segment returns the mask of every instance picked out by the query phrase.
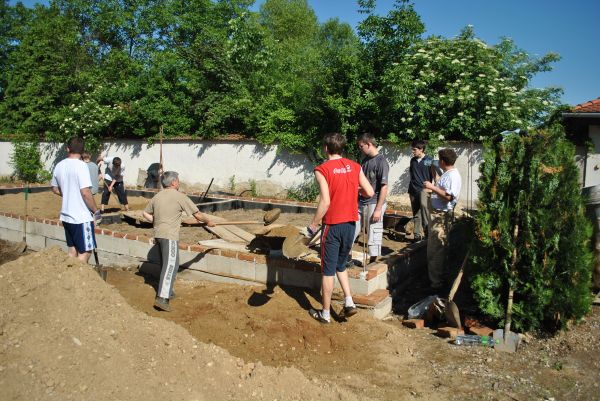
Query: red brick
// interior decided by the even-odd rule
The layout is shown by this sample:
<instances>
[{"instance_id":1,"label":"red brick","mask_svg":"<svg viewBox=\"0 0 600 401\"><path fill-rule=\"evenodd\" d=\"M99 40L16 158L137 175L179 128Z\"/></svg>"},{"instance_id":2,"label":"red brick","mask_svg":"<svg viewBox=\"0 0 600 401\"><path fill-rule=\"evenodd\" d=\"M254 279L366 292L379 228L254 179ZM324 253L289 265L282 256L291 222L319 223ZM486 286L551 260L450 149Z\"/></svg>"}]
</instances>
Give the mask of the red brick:
<instances>
[{"instance_id":1,"label":"red brick","mask_svg":"<svg viewBox=\"0 0 600 401\"><path fill-rule=\"evenodd\" d=\"M369 267L368 270L369 271L374 271L376 275L378 275L384 273L388 271L388 267L387 264L379 262L379 263L376 264Z\"/></svg>"},{"instance_id":2,"label":"red brick","mask_svg":"<svg viewBox=\"0 0 600 401\"><path fill-rule=\"evenodd\" d=\"M102 229L98 228L94 228L95 235L96 234L97 234L101 235L102 233Z\"/></svg>"},{"instance_id":3,"label":"red brick","mask_svg":"<svg viewBox=\"0 0 600 401\"><path fill-rule=\"evenodd\" d=\"M453 339L455 339L457 335L463 335L465 331L461 328L449 327L439 327L437 330L437 335L441 337Z\"/></svg>"},{"instance_id":4,"label":"red brick","mask_svg":"<svg viewBox=\"0 0 600 401\"><path fill-rule=\"evenodd\" d=\"M357 294L353 294L353 298L354 302L363 305L374 306L389 296L389 291L385 289L379 289L374 291L370 295Z\"/></svg>"},{"instance_id":5,"label":"red brick","mask_svg":"<svg viewBox=\"0 0 600 401\"><path fill-rule=\"evenodd\" d=\"M113 232L112 235L113 237L120 238L124 238L126 234L125 233L117 232Z\"/></svg>"},{"instance_id":6,"label":"red brick","mask_svg":"<svg viewBox=\"0 0 600 401\"><path fill-rule=\"evenodd\" d=\"M221 249L220 252L221 256L232 258L237 258L237 256L238 252L236 251Z\"/></svg>"},{"instance_id":7,"label":"red brick","mask_svg":"<svg viewBox=\"0 0 600 401\"><path fill-rule=\"evenodd\" d=\"M131 240L137 240L137 235L131 234L126 234L124 238Z\"/></svg>"},{"instance_id":8,"label":"red brick","mask_svg":"<svg viewBox=\"0 0 600 401\"><path fill-rule=\"evenodd\" d=\"M493 329L490 328L485 326L472 326L474 327L469 327L467 330L469 334L472 334L482 336L489 336L493 335Z\"/></svg>"},{"instance_id":9,"label":"red brick","mask_svg":"<svg viewBox=\"0 0 600 401\"><path fill-rule=\"evenodd\" d=\"M406 319L408 320L403 320L402 325L409 328L416 329L423 329L424 327L424 320L422 319Z\"/></svg>"},{"instance_id":10,"label":"red brick","mask_svg":"<svg viewBox=\"0 0 600 401\"><path fill-rule=\"evenodd\" d=\"M190 245L186 243L180 242L178 246L179 249L183 250L188 251L190 247Z\"/></svg>"},{"instance_id":11,"label":"red brick","mask_svg":"<svg viewBox=\"0 0 600 401\"><path fill-rule=\"evenodd\" d=\"M247 261L250 262L254 262L255 260L255 255L242 252L239 252L237 256L239 260Z\"/></svg>"}]
</instances>

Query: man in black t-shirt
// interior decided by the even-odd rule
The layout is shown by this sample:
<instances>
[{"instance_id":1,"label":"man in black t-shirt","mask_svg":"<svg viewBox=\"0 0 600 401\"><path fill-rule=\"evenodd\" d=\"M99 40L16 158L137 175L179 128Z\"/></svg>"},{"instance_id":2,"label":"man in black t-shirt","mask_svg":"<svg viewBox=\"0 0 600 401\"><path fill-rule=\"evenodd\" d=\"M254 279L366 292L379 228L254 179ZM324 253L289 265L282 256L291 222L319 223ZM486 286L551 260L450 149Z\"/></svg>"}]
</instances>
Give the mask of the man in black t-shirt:
<instances>
[{"instance_id":1,"label":"man in black t-shirt","mask_svg":"<svg viewBox=\"0 0 600 401\"><path fill-rule=\"evenodd\" d=\"M383 218L387 205L386 199L388 191L388 182L389 166L387 161L379 152L376 140L372 134L364 133L359 137L357 142L359 148L365 157L361 164L362 170L369 181L375 192L373 196L369 198L364 198L359 195L359 221L356 226L355 239L359 234L361 230L361 224L366 223L366 230L368 234L368 251L370 258L369 263L374 262L381 254L381 250L383 235Z\"/></svg>"},{"instance_id":2,"label":"man in black t-shirt","mask_svg":"<svg viewBox=\"0 0 600 401\"><path fill-rule=\"evenodd\" d=\"M414 239L417 241L424 239L425 235L430 219L428 204L430 191L424 188L424 181L434 182L434 177L432 167L433 159L425 153L426 143L422 140L414 140L411 145L411 149L413 156L410 161L410 165L409 169L410 175L410 181L408 191L410 198L414 221Z\"/></svg>"}]
</instances>

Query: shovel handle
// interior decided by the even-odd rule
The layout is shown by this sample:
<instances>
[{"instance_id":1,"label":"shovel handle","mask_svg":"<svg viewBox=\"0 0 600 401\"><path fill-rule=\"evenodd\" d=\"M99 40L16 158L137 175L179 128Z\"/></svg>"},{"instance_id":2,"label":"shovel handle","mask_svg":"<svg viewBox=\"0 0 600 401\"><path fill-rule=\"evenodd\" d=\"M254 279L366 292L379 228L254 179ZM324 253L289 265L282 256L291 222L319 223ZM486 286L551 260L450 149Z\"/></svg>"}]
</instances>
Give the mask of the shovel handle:
<instances>
[{"instance_id":1,"label":"shovel handle","mask_svg":"<svg viewBox=\"0 0 600 401\"><path fill-rule=\"evenodd\" d=\"M448 297L448 301L452 301L460 284L469 255L469 253L468 252L463 261L457 276L454 281L449 294Z\"/></svg>"},{"instance_id":2,"label":"shovel handle","mask_svg":"<svg viewBox=\"0 0 600 401\"><path fill-rule=\"evenodd\" d=\"M266 224L262 221L225 221L221 222L215 222L213 223L217 226L224 225L241 225L258 224L262 225Z\"/></svg>"}]
</instances>

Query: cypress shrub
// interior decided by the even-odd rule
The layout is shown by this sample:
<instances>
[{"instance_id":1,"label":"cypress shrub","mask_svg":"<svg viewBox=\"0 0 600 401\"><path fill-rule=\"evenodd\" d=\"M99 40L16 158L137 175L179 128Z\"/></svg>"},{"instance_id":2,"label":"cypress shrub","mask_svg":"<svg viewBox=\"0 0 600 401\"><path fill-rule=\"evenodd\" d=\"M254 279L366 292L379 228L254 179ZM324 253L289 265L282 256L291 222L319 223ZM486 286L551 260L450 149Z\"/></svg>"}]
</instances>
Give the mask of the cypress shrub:
<instances>
[{"instance_id":1,"label":"cypress shrub","mask_svg":"<svg viewBox=\"0 0 600 401\"><path fill-rule=\"evenodd\" d=\"M539 330L552 332L564 328L567 320L580 318L590 311L591 299L590 285L592 268L591 223L586 219L584 202L578 182L578 170L574 162L574 147L558 129L529 133L519 132L499 135L486 145L479 183L479 211L475 223L475 236L469 264L473 270L471 285L480 310L499 325L504 323L510 282L514 291L512 322L515 329L520 331Z\"/></svg>"}]
</instances>

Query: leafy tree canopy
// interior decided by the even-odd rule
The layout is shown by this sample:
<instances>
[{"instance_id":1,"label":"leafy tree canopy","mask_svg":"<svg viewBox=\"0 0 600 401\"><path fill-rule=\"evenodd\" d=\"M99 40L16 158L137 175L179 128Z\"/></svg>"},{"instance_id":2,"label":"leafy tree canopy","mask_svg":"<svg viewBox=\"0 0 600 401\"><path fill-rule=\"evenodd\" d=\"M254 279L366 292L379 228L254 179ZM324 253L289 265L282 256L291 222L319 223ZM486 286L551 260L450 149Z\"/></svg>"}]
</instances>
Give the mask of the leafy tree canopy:
<instances>
[{"instance_id":1,"label":"leafy tree canopy","mask_svg":"<svg viewBox=\"0 0 600 401\"><path fill-rule=\"evenodd\" d=\"M127 137L154 138L162 125L166 136L191 136L209 138L235 132L268 144L276 142L293 151L314 154L322 134L333 131L343 132L350 141L365 130L400 144L417 137L439 142L447 139L479 140L509 128L539 125L557 103L559 89L531 89L530 78L549 69L559 56L552 54L534 59L506 38L493 47L478 40L469 26L457 38L423 37L426 28L409 0L397 0L386 16L375 15L375 0L358 0L356 5L365 17L356 30L336 19L320 22L306 0L266 0L258 11L250 10L252 0L52 0L49 6L9 6L6 0L0 3L0 133L61 140L76 133L96 141L105 137Z\"/></svg>"}]
</instances>

